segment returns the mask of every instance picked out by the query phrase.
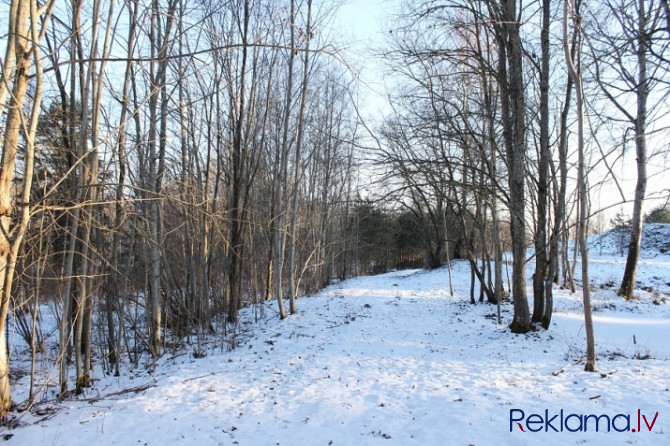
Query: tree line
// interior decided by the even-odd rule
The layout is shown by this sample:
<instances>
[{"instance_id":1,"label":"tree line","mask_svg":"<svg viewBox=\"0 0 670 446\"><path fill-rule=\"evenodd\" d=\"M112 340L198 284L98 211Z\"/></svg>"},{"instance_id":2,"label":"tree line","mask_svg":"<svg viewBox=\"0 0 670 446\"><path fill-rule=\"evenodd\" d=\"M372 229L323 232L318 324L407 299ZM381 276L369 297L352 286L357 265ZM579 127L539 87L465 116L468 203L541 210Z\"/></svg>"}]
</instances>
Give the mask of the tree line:
<instances>
[{"instance_id":1,"label":"tree line","mask_svg":"<svg viewBox=\"0 0 670 446\"><path fill-rule=\"evenodd\" d=\"M108 372L118 374L122 358L137 365L145 351L156 359L171 346L193 341L194 356L205 354L204 342L216 336L229 343L227 332L239 326L239 309L274 299L280 318L297 311L296 297L322 288L332 280L365 271L357 255L375 263L356 239L363 206L357 195L359 121L355 111L356 87L327 31L334 12L332 5L311 1L228 0L186 2L182 0L51 0L47 2L12 0L8 9L8 30L0 91L2 114L1 227L0 396L3 414L12 407L7 340L8 317L31 347L33 358L46 354L58 371L59 397L80 393L91 384L91 368L97 360ZM41 303L50 304L58 321L58 352L47 350L40 313ZM39 390L31 381L31 399Z\"/></svg>"},{"instance_id":2,"label":"tree line","mask_svg":"<svg viewBox=\"0 0 670 446\"><path fill-rule=\"evenodd\" d=\"M587 238L590 218L602 211L593 200L597 189L607 188L614 205L631 202L632 210L626 264L617 293L627 299L633 298L650 164L660 173L667 153L668 69L668 44L670 40L670 11L666 0L538 1L521 3L516 1L425 0L405 3L388 32L389 46L385 53L391 85L389 97L393 109L380 127L379 163L385 170L387 193L396 197L400 203L429 215L437 238L447 252L449 245L464 243L473 278L482 296L496 304L510 296L515 310L510 330L524 334L536 324L549 328L552 316L554 283L575 290L576 252L580 253L585 317L588 339L586 369L595 370L595 354L590 315ZM636 175L633 195L625 191L620 179L621 168ZM534 262L532 291L526 291L526 262ZM511 252L512 280L504 279L505 252ZM533 297L532 310L528 303L528 293Z\"/></svg>"}]
</instances>

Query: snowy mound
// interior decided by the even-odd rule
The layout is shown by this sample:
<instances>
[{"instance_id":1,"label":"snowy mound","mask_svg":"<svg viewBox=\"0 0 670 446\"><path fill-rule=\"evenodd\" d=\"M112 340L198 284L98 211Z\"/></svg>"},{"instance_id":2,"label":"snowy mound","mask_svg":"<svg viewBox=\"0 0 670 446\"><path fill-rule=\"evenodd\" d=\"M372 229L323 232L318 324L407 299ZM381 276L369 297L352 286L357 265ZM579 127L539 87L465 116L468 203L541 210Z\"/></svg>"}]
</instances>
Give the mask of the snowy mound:
<instances>
[{"instance_id":1,"label":"snowy mound","mask_svg":"<svg viewBox=\"0 0 670 446\"><path fill-rule=\"evenodd\" d=\"M645 224L643 227L642 244L640 257L645 259L656 258L660 256L668 256L670 259L670 224L660 224ZM631 232L612 229L608 231L594 235L589 238L589 250L600 253L601 255L616 256L626 256Z\"/></svg>"}]
</instances>

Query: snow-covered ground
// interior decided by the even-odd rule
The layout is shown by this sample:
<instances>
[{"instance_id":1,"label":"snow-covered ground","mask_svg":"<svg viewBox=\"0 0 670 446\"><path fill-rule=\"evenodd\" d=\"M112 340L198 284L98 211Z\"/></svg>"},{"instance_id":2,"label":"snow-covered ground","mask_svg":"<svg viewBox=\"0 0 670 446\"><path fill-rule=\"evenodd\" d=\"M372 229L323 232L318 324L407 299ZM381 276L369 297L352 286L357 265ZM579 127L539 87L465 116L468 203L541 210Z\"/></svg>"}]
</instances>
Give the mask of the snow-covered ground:
<instances>
[{"instance_id":1,"label":"snow-covered ground","mask_svg":"<svg viewBox=\"0 0 670 446\"><path fill-rule=\"evenodd\" d=\"M188 352L164 355L152 373L146 370L124 371L118 379L95 370L96 385L78 400L45 402L18 417L19 428L0 431L12 444L25 445L310 445L461 445L670 444L670 304L670 257L655 248L645 250L639 276L639 299L624 303L615 293L625 259L593 246L591 269L599 373L583 372L584 335L580 294L555 288L555 315L550 329L514 336L505 327L511 320L511 304L502 305L503 325L497 325L495 305L469 305L469 268L463 261L452 264L456 296L449 296L446 270L398 272L349 280L334 285L315 296L298 300L300 313L280 322L269 302L263 321L243 325L239 346L231 351L211 343L207 357L196 359ZM17 400L28 382L25 377L13 386Z\"/></svg>"}]
</instances>

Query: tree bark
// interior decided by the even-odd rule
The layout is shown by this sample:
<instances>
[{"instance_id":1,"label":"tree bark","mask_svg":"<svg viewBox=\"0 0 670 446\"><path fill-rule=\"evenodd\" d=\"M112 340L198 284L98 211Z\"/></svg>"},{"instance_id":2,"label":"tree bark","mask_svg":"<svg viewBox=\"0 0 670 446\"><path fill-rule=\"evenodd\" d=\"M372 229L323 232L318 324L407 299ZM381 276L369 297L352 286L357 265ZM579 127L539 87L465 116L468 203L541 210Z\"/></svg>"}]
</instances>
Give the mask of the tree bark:
<instances>
[{"instance_id":1,"label":"tree bark","mask_svg":"<svg viewBox=\"0 0 670 446\"><path fill-rule=\"evenodd\" d=\"M549 326L553 309L552 286L551 280L547 281L548 267L547 243L548 199L549 182L548 175L550 155L549 134L549 57L550 0L542 0L541 60L540 75L540 155L538 166L537 229L535 238L536 266L533 278L534 302L534 308L532 322L540 322L546 330Z\"/></svg>"},{"instance_id":2,"label":"tree bark","mask_svg":"<svg viewBox=\"0 0 670 446\"><path fill-rule=\"evenodd\" d=\"M563 43L566 65L575 85L576 95L576 108L578 127L577 135L578 139L578 191L579 195L578 240L581 259L582 289L587 351L586 356L585 371L596 371L596 363L595 342L593 326L590 293L587 236L588 224L588 192L584 151L584 107L583 82L581 72L581 44L577 44L577 53L575 59L577 65L575 66L568 42L569 42L568 15L571 15L574 24L577 41L580 42L580 16L574 0L564 0L563 32Z\"/></svg>"},{"instance_id":3,"label":"tree bark","mask_svg":"<svg viewBox=\"0 0 670 446\"><path fill-rule=\"evenodd\" d=\"M512 243L513 269L512 278L512 292L514 303L514 316L510 327L513 333L525 333L531 329L531 321L526 292L525 262L526 258L525 188L526 168L526 117L523 75L523 51L520 33L519 13L516 0L504 0L490 7L493 17L497 22L495 26L499 51L498 76L500 84L501 108L508 169L509 205L511 223L510 227Z\"/></svg>"},{"instance_id":4,"label":"tree bark","mask_svg":"<svg viewBox=\"0 0 670 446\"><path fill-rule=\"evenodd\" d=\"M306 46L303 56L303 77L301 85L301 98L298 116L298 126L296 138L295 164L293 188L291 207L291 216L289 224L289 248L287 257L289 274L288 287L291 314L297 313L297 304L296 300L297 294L296 247L298 202L299 186L301 176L302 150L304 135L304 118L307 99L309 72L311 55L309 51L311 35L312 0L307 0L307 21L305 34Z\"/></svg>"},{"instance_id":5,"label":"tree bark","mask_svg":"<svg viewBox=\"0 0 670 446\"><path fill-rule=\"evenodd\" d=\"M241 273L243 245L242 202L242 192L244 177L245 150L244 145L244 125L246 110L246 92L248 48L248 38L250 15L250 5L249 0L245 0L242 15L241 31L242 47L242 57L240 69L239 97L237 99L238 106L234 113L231 162L232 166L230 208L231 212L230 227L230 243L228 263L228 322L236 323L238 319L238 312L241 306Z\"/></svg>"},{"instance_id":6,"label":"tree bark","mask_svg":"<svg viewBox=\"0 0 670 446\"><path fill-rule=\"evenodd\" d=\"M274 204L274 269L275 293L278 304L280 318L285 319L287 315L283 299L283 278L285 243L286 238L283 221L284 217L283 192L287 169L289 145L288 139L293 89L293 70L295 55L295 0L291 0L289 23L290 28L289 33L290 37L288 62L287 81L283 120L282 141L276 152L276 159L273 200Z\"/></svg>"},{"instance_id":7,"label":"tree bark","mask_svg":"<svg viewBox=\"0 0 670 446\"><path fill-rule=\"evenodd\" d=\"M637 13L638 27L636 38L637 50L638 75L636 92L637 98L637 112L634 120L635 134L637 176L631 222L631 231L626 264L621 284L618 293L626 299L633 299L636 280L637 267L641 248L642 228L643 221L642 210L646 192L647 178L646 165L647 161L646 138L647 116L647 103L649 92L649 82L647 70L647 56L648 52L647 41L647 16L645 8L645 0L639 0Z\"/></svg>"},{"instance_id":8,"label":"tree bark","mask_svg":"<svg viewBox=\"0 0 670 446\"><path fill-rule=\"evenodd\" d=\"M165 167L167 128L167 105L169 100L167 92L168 46L170 42L177 1L169 0L167 12L160 11L159 0L153 0L151 4L151 28L150 33L152 60L150 67L151 95L149 99L149 112L150 116L148 150L148 183L149 199L147 215L148 231L148 262L149 290L146 309L148 322L149 350L153 357L160 357L162 342L163 304L161 277L161 248L163 236L161 213L163 178Z\"/></svg>"},{"instance_id":9,"label":"tree bark","mask_svg":"<svg viewBox=\"0 0 670 446\"><path fill-rule=\"evenodd\" d=\"M4 110L6 95L11 84L11 91L2 138L2 152L0 168L0 369L0 416L4 416L13 407L9 377L9 361L6 326L10 302L12 298L12 286L20 248L30 220L30 195L33 177L35 138L41 105L43 82L43 73L39 43L42 39L51 14L53 2L49 1L39 7L36 1L12 0L9 7L10 13L8 22L9 36L2 68L2 82L0 104ZM18 196L14 198L15 167L19 143L19 135L23 129L25 140L25 159L23 165L23 184ZM35 91L31 106L31 113L29 117L23 115L28 87L32 77L30 71L33 66L35 71L34 78ZM18 211L16 215L13 200L17 201Z\"/></svg>"}]
</instances>

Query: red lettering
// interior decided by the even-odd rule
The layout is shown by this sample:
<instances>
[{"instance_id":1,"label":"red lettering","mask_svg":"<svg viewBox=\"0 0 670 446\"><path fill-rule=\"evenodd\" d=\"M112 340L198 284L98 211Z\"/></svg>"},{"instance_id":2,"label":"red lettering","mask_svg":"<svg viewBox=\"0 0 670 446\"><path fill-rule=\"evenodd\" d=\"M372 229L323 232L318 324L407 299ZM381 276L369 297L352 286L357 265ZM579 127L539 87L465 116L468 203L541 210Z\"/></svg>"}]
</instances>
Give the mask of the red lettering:
<instances>
[{"instance_id":1,"label":"red lettering","mask_svg":"<svg viewBox=\"0 0 670 446\"><path fill-rule=\"evenodd\" d=\"M658 412L657 411L651 423L651 425L649 424L645 415L642 415L642 417L649 431L651 431L655 423L658 416Z\"/></svg>"}]
</instances>

